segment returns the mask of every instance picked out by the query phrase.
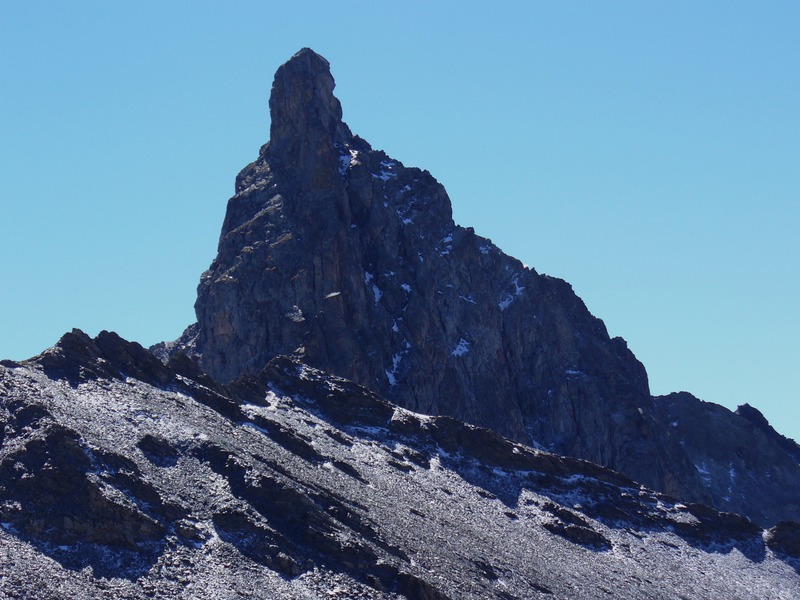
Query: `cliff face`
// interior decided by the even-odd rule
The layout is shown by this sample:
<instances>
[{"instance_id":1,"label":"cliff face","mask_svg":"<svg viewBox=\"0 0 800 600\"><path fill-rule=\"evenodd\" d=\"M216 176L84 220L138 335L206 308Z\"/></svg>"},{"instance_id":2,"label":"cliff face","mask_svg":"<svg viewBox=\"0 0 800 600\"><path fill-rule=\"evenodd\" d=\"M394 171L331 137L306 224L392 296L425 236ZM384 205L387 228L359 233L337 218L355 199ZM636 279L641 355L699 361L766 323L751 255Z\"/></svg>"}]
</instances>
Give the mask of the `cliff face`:
<instances>
[{"instance_id":1,"label":"cliff face","mask_svg":"<svg viewBox=\"0 0 800 600\"><path fill-rule=\"evenodd\" d=\"M726 511L743 514L760 523L774 523L783 519L800 520L800 446L776 432L758 410L746 404L733 412L717 404L701 401L685 391L655 398L658 409L662 411L665 427L669 427L699 473L704 487L716 506Z\"/></svg>"},{"instance_id":2,"label":"cliff face","mask_svg":"<svg viewBox=\"0 0 800 600\"><path fill-rule=\"evenodd\" d=\"M291 354L314 366L351 379L414 411L448 415L490 428L513 439L618 469L649 485L681 496L698 487L698 475L667 431L658 427L644 369L620 339L610 339L602 322L591 314L565 281L540 275L500 251L491 241L453 223L450 201L443 187L426 171L406 167L352 134L344 122L327 61L306 48L277 70L270 101L271 137L255 161L238 174L235 195L229 202L215 261L201 279L196 307L198 326L182 347L196 354L203 369L222 382L259 371L276 354Z\"/></svg>"},{"instance_id":3,"label":"cliff face","mask_svg":"<svg viewBox=\"0 0 800 600\"><path fill-rule=\"evenodd\" d=\"M182 350L197 359L203 370L222 383L259 372L275 355L291 355L315 367L352 380L406 408L426 414L447 415L491 429L514 440L616 469L662 492L746 514L766 525L781 519L797 519L800 494L800 449L793 441L756 433L767 426L751 414L735 415L720 406L720 421L695 397L683 402L651 397L645 370L621 338L609 338L603 322L592 315L566 282L540 274L501 252L490 240L454 223L447 191L426 171L408 167L371 146L345 126L327 60L305 48L277 70L270 100L271 139L236 179L236 194L229 200L216 258L201 279L196 306L197 321L180 340L157 349L164 357ZM731 452L735 452L751 483L729 495ZM778 478L769 474L775 459L784 466ZM731 441L744 436L753 443L744 450ZM724 431L705 434L723 421Z\"/></svg>"}]
</instances>

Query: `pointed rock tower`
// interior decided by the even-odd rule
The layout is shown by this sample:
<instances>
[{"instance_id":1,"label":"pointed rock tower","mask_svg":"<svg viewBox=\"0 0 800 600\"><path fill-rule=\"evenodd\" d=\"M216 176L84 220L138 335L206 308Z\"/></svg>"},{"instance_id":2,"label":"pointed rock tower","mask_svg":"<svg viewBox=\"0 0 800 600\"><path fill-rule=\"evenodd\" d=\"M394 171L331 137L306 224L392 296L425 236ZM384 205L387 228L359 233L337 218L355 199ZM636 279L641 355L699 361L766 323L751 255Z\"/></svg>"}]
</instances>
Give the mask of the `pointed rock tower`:
<instances>
[{"instance_id":1,"label":"pointed rock tower","mask_svg":"<svg viewBox=\"0 0 800 600\"><path fill-rule=\"evenodd\" d=\"M668 432L658 425L645 371L621 338L610 339L601 320L593 317L565 281L540 275L503 253L489 240L453 223L450 201L443 187L426 171L406 167L351 133L344 121L327 60L305 48L277 70L269 104L271 117L270 141L236 179L236 193L229 201L216 259L201 279L196 306L197 320L175 347L196 356L206 372L223 382L261 370L274 355L291 354L312 365L357 381L399 404L422 413L450 415L492 429L515 440L617 469L661 491L697 497L697 472Z\"/></svg>"}]
</instances>

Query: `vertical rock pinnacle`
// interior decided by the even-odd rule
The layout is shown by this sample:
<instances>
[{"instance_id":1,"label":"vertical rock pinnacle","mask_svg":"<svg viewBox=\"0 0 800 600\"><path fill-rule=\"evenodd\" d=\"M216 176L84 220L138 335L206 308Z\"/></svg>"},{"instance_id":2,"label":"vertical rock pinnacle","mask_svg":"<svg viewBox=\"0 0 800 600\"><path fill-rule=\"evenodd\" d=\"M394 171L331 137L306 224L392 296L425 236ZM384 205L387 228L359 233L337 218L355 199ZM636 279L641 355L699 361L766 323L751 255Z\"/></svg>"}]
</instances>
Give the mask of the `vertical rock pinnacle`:
<instances>
[{"instance_id":1,"label":"vertical rock pinnacle","mask_svg":"<svg viewBox=\"0 0 800 600\"><path fill-rule=\"evenodd\" d=\"M345 144L352 136L350 130L342 121L342 110L340 102L333 94L335 84L328 61L308 48L303 48L277 70L272 88L269 104L271 120L270 141L270 156L281 157L282 162L306 165L315 158L333 151L335 144Z\"/></svg>"}]
</instances>

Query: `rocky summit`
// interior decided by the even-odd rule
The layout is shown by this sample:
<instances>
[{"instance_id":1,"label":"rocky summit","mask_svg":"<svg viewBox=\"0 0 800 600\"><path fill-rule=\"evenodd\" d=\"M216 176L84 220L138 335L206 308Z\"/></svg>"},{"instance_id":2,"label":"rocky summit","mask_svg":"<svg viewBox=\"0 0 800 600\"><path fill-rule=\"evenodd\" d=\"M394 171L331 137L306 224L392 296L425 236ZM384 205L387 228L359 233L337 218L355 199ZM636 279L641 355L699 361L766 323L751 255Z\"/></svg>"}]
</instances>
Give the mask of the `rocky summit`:
<instances>
[{"instance_id":1,"label":"rocky summit","mask_svg":"<svg viewBox=\"0 0 800 600\"><path fill-rule=\"evenodd\" d=\"M741 415L691 399L678 403L650 395L646 371L621 338L610 338L602 321L592 315L566 282L528 268L473 231L455 224L446 190L426 171L409 167L370 146L345 125L327 60L305 48L277 70L270 99L270 141L236 179L236 194L229 200L215 260L201 279L196 306L197 322L176 342L155 349L163 357L180 351L194 357L205 372L221 383L257 373L275 356L287 354L335 375L345 377L412 411L449 416L490 429L517 442L613 468L659 491L747 515L766 526L782 519L800 519L800 470L798 445L764 433L763 426Z\"/></svg>"},{"instance_id":2,"label":"rocky summit","mask_svg":"<svg viewBox=\"0 0 800 600\"><path fill-rule=\"evenodd\" d=\"M0 361L0 598L329 598L398 599L797 598L800 582L800 446L776 432L757 409L747 404L732 412L683 392L652 398L645 369L620 338L611 338L566 282L530 270L473 231L454 224L447 192L427 171L404 166L358 137L345 125L327 60L305 48L277 70L270 100L270 140L238 177L222 229L217 257L199 283L195 322L180 339L147 349L105 330L93 338L78 330L65 334L55 346L24 362Z\"/></svg>"}]
</instances>

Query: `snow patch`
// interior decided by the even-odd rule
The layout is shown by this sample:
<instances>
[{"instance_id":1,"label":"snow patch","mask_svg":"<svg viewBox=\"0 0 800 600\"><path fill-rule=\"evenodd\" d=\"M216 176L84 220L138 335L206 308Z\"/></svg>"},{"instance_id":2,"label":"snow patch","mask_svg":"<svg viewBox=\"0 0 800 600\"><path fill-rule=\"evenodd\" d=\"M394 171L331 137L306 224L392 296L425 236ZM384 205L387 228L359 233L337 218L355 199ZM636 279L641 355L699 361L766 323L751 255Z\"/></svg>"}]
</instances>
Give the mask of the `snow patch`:
<instances>
[{"instance_id":1,"label":"snow patch","mask_svg":"<svg viewBox=\"0 0 800 600\"><path fill-rule=\"evenodd\" d=\"M507 310L506 309L512 304L513 300L513 295L509 294L497 304L501 311Z\"/></svg>"},{"instance_id":2,"label":"snow patch","mask_svg":"<svg viewBox=\"0 0 800 600\"><path fill-rule=\"evenodd\" d=\"M377 285L373 283L374 279L374 275L367 271L365 271L364 280L366 285L371 286L376 304L379 302L383 295L383 293Z\"/></svg>"},{"instance_id":3,"label":"snow patch","mask_svg":"<svg viewBox=\"0 0 800 600\"><path fill-rule=\"evenodd\" d=\"M401 220L402 224L405 225L413 224L413 220L410 218L400 210L399 209L395 211L397 215Z\"/></svg>"},{"instance_id":4,"label":"snow patch","mask_svg":"<svg viewBox=\"0 0 800 600\"><path fill-rule=\"evenodd\" d=\"M452 356L460 357L464 355L470 351L470 343L462 337L459 342L455 347L451 353Z\"/></svg>"},{"instance_id":5,"label":"snow patch","mask_svg":"<svg viewBox=\"0 0 800 600\"><path fill-rule=\"evenodd\" d=\"M453 234L449 233L439 241L437 245L437 249L441 256L448 255L452 249Z\"/></svg>"},{"instance_id":6,"label":"snow patch","mask_svg":"<svg viewBox=\"0 0 800 600\"><path fill-rule=\"evenodd\" d=\"M515 294L520 296L525 289L524 285L523 287L519 285L519 280L520 274L515 274L512 278L512 282L515 288Z\"/></svg>"},{"instance_id":7,"label":"snow patch","mask_svg":"<svg viewBox=\"0 0 800 600\"><path fill-rule=\"evenodd\" d=\"M380 179L384 182L397 177L397 173L393 172L393 170L396 165L395 161L383 161L380 163L381 169L379 173L373 173L372 176L373 178Z\"/></svg>"},{"instance_id":8,"label":"snow patch","mask_svg":"<svg viewBox=\"0 0 800 600\"><path fill-rule=\"evenodd\" d=\"M395 386L398 384L397 379L397 374L400 363L403 358L408 352L412 346L407 339L404 339L403 347L404 349L400 352L394 354L392 358L392 365L391 370L385 370L385 373L389 382L390 386ZM396 329L397 323L397 319L395 319L392 329L398 333L400 329Z\"/></svg>"},{"instance_id":9,"label":"snow patch","mask_svg":"<svg viewBox=\"0 0 800 600\"><path fill-rule=\"evenodd\" d=\"M356 166L361 164L358 158L358 151L350 149L347 153L341 154L339 160L339 171L340 175L344 176L351 166Z\"/></svg>"},{"instance_id":10,"label":"snow patch","mask_svg":"<svg viewBox=\"0 0 800 600\"><path fill-rule=\"evenodd\" d=\"M705 485L708 486L712 483L712 478L710 473L705 462L698 465L696 463L695 467L700 475Z\"/></svg>"},{"instance_id":11,"label":"snow patch","mask_svg":"<svg viewBox=\"0 0 800 600\"><path fill-rule=\"evenodd\" d=\"M242 424L243 427L249 428L255 430L263 435L270 436L270 432L267 430L259 426L252 422L249 421Z\"/></svg>"},{"instance_id":12,"label":"snow patch","mask_svg":"<svg viewBox=\"0 0 800 600\"><path fill-rule=\"evenodd\" d=\"M293 305L291 309L285 314L286 318L296 323L300 323L305 321L305 319L302 311L297 305Z\"/></svg>"},{"instance_id":13,"label":"snow patch","mask_svg":"<svg viewBox=\"0 0 800 600\"><path fill-rule=\"evenodd\" d=\"M339 170L340 175L344 175L349 168L352 160L351 156L349 154L345 155L341 155L339 159L340 163Z\"/></svg>"}]
</instances>

